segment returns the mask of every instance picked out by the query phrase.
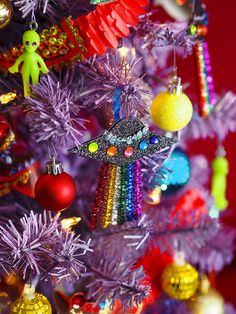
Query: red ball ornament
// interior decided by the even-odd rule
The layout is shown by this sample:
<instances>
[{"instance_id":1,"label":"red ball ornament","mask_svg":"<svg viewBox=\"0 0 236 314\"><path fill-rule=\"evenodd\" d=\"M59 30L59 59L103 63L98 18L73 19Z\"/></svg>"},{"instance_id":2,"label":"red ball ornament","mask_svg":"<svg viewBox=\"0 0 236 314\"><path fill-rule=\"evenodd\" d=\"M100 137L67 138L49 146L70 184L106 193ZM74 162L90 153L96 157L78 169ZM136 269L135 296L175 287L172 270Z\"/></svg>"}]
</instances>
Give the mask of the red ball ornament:
<instances>
[{"instance_id":1,"label":"red ball ornament","mask_svg":"<svg viewBox=\"0 0 236 314\"><path fill-rule=\"evenodd\" d=\"M10 127L9 123L3 120L1 121L0 122L0 144L3 141L5 141L6 137L9 135L11 127L10 129Z\"/></svg>"},{"instance_id":2,"label":"red ball ornament","mask_svg":"<svg viewBox=\"0 0 236 314\"><path fill-rule=\"evenodd\" d=\"M75 197L76 192L76 188L75 183L70 175L63 171L62 166L58 161L53 160L52 162L47 162L47 172L39 177L36 183L34 191L36 200L38 201L43 208L53 211L61 211L67 209L72 203Z\"/></svg>"},{"instance_id":3,"label":"red ball ornament","mask_svg":"<svg viewBox=\"0 0 236 314\"><path fill-rule=\"evenodd\" d=\"M73 310L80 309L85 305L86 301L86 299L84 293L80 292L79 292L77 293L76 293L71 297L69 302L70 308L71 309L75 309Z\"/></svg>"}]
</instances>

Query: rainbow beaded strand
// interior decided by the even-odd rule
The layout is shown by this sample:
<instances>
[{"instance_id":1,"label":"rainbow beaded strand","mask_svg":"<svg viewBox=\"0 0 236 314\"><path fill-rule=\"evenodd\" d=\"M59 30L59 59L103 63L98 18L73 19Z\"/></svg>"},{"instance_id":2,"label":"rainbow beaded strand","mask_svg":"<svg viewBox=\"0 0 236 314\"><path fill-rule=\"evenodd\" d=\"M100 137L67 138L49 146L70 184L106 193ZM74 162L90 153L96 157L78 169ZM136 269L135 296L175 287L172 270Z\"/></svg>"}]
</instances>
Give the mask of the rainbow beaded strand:
<instances>
[{"instance_id":1,"label":"rainbow beaded strand","mask_svg":"<svg viewBox=\"0 0 236 314\"><path fill-rule=\"evenodd\" d=\"M212 70L210 62L210 59L207 42L200 42L195 45L195 50L197 70L198 85L199 93L199 112L200 116L206 116L211 112L212 108L212 107L215 103L214 87L213 83Z\"/></svg>"},{"instance_id":2,"label":"rainbow beaded strand","mask_svg":"<svg viewBox=\"0 0 236 314\"><path fill-rule=\"evenodd\" d=\"M126 166L122 166L121 169L121 186L120 197L120 201L118 213L118 222L119 224L123 224L125 221L125 217L126 199Z\"/></svg>"},{"instance_id":3,"label":"rainbow beaded strand","mask_svg":"<svg viewBox=\"0 0 236 314\"><path fill-rule=\"evenodd\" d=\"M133 199L134 205L134 219L138 219L141 217L142 211L141 205L142 201L142 193L141 189L142 185L141 169L141 164L140 160L139 160L135 162L134 169L134 201Z\"/></svg>"},{"instance_id":4,"label":"rainbow beaded strand","mask_svg":"<svg viewBox=\"0 0 236 314\"><path fill-rule=\"evenodd\" d=\"M112 215L112 225L117 225L118 223L118 210L120 205L120 201L121 185L121 167L117 166L116 178L115 185L115 192L113 204Z\"/></svg>"},{"instance_id":5,"label":"rainbow beaded strand","mask_svg":"<svg viewBox=\"0 0 236 314\"><path fill-rule=\"evenodd\" d=\"M99 217L99 215L102 205L103 201L104 187L106 185L107 175L107 171L108 169L107 164L103 164L101 167L99 177L98 184L96 189L95 196L94 204L92 208L90 219L90 227L91 229L95 229L97 225Z\"/></svg>"},{"instance_id":6,"label":"rainbow beaded strand","mask_svg":"<svg viewBox=\"0 0 236 314\"><path fill-rule=\"evenodd\" d=\"M107 174L107 183L105 191L103 208L103 212L101 222L101 227L103 228L107 228L110 224L111 226L112 218L112 213L114 201L114 199L116 192L116 184L115 186L116 178L117 166L112 164L108 164L107 167L108 167Z\"/></svg>"},{"instance_id":7,"label":"rainbow beaded strand","mask_svg":"<svg viewBox=\"0 0 236 314\"><path fill-rule=\"evenodd\" d=\"M127 190L126 199L126 220L128 221L132 221L134 218L134 201L133 197L134 193L134 164L132 163L127 165L127 169L126 186L126 192Z\"/></svg>"}]
</instances>

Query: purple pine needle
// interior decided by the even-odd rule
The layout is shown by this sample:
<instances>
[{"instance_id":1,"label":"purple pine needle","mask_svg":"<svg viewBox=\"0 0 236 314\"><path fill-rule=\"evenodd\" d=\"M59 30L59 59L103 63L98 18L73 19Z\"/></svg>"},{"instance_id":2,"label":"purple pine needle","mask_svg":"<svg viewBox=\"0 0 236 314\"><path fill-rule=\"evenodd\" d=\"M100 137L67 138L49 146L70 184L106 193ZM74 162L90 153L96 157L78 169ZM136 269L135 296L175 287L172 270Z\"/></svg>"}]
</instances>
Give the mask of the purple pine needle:
<instances>
[{"instance_id":1,"label":"purple pine needle","mask_svg":"<svg viewBox=\"0 0 236 314\"><path fill-rule=\"evenodd\" d=\"M32 86L33 98L28 97L26 100L26 104L30 108L27 115L27 120L29 124L31 132L34 134L37 142L46 141L51 141L56 145L61 145L67 148L71 146L71 144L79 144L79 138L83 135L82 131L86 130L85 125L86 120L79 117L79 109L78 105L74 103L74 97L69 82L62 82L58 81L57 77L49 74L42 77L39 84Z\"/></svg>"},{"instance_id":2,"label":"purple pine needle","mask_svg":"<svg viewBox=\"0 0 236 314\"><path fill-rule=\"evenodd\" d=\"M84 85L80 92L80 99L84 107L89 108L99 108L104 105L108 104L112 105L114 93L116 88L122 88L120 118L126 118L134 114L134 116L147 114L153 97L151 89L148 84L143 81L143 77L136 77L133 72L134 69L138 61L133 60L129 63L118 55L118 53L110 52L104 56L95 57L83 63L79 64L79 67L86 83Z\"/></svg>"}]
</instances>

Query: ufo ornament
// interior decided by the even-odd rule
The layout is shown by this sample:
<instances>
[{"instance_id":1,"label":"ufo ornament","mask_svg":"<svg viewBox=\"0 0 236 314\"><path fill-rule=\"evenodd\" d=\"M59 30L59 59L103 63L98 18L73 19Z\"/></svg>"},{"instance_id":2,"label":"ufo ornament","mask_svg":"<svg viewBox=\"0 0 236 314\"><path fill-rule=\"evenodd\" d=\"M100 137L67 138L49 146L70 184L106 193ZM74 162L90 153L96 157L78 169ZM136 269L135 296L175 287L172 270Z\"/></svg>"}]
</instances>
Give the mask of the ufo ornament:
<instances>
[{"instance_id":1,"label":"ufo ornament","mask_svg":"<svg viewBox=\"0 0 236 314\"><path fill-rule=\"evenodd\" d=\"M88 158L104 162L101 168L94 203L91 214L90 226L93 230L99 224L102 228L106 228L112 225L122 224L127 221L132 221L140 218L141 214L141 202L142 198L141 187L141 158L152 155L155 153L165 151L175 143L176 139L157 134L156 132L150 131L138 118L129 118L120 120L100 136L84 143L81 146L70 149L69 152Z\"/></svg>"}]
</instances>

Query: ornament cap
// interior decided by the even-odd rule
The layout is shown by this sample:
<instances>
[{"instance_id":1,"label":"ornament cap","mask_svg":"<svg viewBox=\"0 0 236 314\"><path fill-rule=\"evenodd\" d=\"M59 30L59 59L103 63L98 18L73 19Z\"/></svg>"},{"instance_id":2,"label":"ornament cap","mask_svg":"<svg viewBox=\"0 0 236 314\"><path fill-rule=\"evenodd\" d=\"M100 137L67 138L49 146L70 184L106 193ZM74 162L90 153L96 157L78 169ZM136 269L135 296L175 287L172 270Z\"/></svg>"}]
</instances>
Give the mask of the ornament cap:
<instances>
[{"instance_id":1,"label":"ornament cap","mask_svg":"<svg viewBox=\"0 0 236 314\"><path fill-rule=\"evenodd\" d=\"M226 156L226 152L223 145L219 145L216 151L217 158L218 157L225 157Z\"/></svg>"},{"instance_id":2,"label":"ornament cap","mask_svg":"<svg viewBox=\"0 0 236 314\"><path fill-rule=\"evenodd\" d=\"M47 174L56 175L61 174L63 171L63 167L61 163L59 162L61 161L56 161L54 156L51 161L49 161L46 165L46 170Z\"/></svg>"},{"instance_id":3,"label":"ornament cap","mask_svg":"<svg viewBox=\"0 0 236 314\"><path fill-rule=\"evenodd\" d=\"M24 298L27 300L31 300L35 298L35 287L31 285L26 284L24 288Z\"/></svg>"},{"instance_id":4,"label":"ornament cap","mask_svg":"<svg viewBox=\"0 0 236 314\"><path fill-rule=\"evenodd\" d=\"M174 260L175 264L179 266L181 266L185 265L186 261L185 263L185 253L182 251L178 251L175 253Z\"/></svg>"},{"instance_id":5,"label":"ornament cap","mask_svg":"<svg viewBox=\"0 0 236 314\"><path fill-rule=\"evenodd\" d=\"M181 94L182 92L181 78L177 76L174 76L169 83L168 88L169 93L172 94L176 94L177 96Z\"/></svg>"}]
</instances>

